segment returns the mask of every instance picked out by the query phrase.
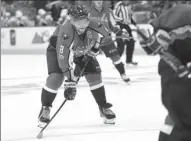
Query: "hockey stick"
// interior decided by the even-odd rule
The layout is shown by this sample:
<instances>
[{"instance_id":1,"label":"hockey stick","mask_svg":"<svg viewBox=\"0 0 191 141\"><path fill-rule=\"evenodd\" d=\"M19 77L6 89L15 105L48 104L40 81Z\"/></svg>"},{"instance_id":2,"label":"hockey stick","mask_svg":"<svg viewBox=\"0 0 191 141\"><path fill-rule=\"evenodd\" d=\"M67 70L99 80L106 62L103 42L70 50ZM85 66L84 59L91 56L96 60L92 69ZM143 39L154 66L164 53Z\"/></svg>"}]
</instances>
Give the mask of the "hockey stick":
<instances>
[{"instance_id":1,"label":"hockey stick","mask_svg":"<svg viewBox=\"0 0 191 141\"><path fill-rule=\"evenodd\" d=\"M38 139L41 139L43 136L43 132L55 117L64 105L66 103L67 99L65 99L62 103L58 109L54 114L50 120L46 125L46 126L43 127L37 136ZM86 67L88 63L88 61L87 61L84 66L79 76L80 77L78 77L76 82L78 83L78 82L80 78L83 74Z\"/></svg>"}]
</instances>

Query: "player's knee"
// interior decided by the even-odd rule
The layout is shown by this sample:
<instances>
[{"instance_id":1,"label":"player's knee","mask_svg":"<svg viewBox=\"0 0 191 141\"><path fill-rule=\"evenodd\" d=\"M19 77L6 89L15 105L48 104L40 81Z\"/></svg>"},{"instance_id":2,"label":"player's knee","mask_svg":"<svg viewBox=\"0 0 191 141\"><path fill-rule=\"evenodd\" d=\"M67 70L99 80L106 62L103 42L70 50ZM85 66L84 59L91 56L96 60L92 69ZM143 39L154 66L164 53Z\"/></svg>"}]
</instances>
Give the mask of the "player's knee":
<instances>
[{"instance_id":1,"label":"player's knee","mask_svg":"<svg viewBox=\"0 0 191 141\"><path fill-rule=\"evenodd\" d=\"M113 63L113 64L117 65L117 64L121 63L121 59L119 55L115 55L111 57L111 59Z\"/></svg>"},{"instance_id":2,"label":"player's knee","mask_svg":"<svg viewBox=\"0 0 191 141\"><path fill-rule=\"evenodd\" d=\"M174 127L174 123L172 119L169 114L168 114L165 120L165 124L162 126L161 131L163 133L167 135L170 135L172 132Z\"/></svg>"},{"instance_id":3,"label":"player's knee","mask_svg":"<svg viewBox=\"0 0 191 141\"><path fill-rule=\"evenodd\" d=\"M58 87L59 89L62 84L64 79L64 78L63 74L59 73L51 73L48 77L46 81L46 87L48 87L50 89L54 90L58 90Z\"/></svg>"},{"instance_id":4,"label":"player's knee","mask_svg":"<svg viewBox=\"0 0 191 141\"><path fill-rule=\"evenodd\" d=\"M172 119L169 114L168 114L165 120L165 124L174 126L174 123Z\"/></svg>"},{"instance_id":5,"label":"player's knee","mask_svg":"<svg viewBox=\"0 0 191 141\"><path fill-rule=\"evenodd\" d=\"M101 73L97 73L95 74L91 74L85 75L85 77L86 79L89 84L90 88L90 90L94 90L99 88L103 86L102 80Z\"/></svg>"}]
</instances>

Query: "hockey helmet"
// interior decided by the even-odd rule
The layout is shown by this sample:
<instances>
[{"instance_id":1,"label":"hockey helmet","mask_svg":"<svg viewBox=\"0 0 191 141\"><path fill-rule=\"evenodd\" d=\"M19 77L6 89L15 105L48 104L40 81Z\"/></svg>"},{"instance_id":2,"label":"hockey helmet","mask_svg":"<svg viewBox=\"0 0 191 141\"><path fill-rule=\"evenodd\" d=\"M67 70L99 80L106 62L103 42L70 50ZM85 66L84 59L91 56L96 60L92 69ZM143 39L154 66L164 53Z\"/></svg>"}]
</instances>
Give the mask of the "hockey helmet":
<instances>
[{"instance_id":1,"label":"hockey helmet","mask_svg":"<svg viewBox=\"0 0 191 141\"><path fill-rule=\"evenodd\" d=\"M88 12L85 7L81 5L76 5L78 6L75 6L69 9L68 13L69 15L70 16L74 19L81 19L89 17L88 16Z\"/></svg>"}]
</instances>

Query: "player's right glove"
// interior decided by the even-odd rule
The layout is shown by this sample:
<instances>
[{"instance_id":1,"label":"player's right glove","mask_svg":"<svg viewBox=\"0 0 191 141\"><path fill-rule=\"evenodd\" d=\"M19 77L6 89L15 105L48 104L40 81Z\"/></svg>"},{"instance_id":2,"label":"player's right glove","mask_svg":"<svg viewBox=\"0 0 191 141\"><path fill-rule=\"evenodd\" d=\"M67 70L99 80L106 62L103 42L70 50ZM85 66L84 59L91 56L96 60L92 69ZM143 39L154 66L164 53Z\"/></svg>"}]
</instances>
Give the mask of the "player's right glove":
<instances>
[{"instance_id":1,"label":"player's right glove","mask_svg":"<svg viewBox=\"0 0 191 141\"><path fill-rule=\"evenodd\" d=\"M69 81L70 80L65 80L64 87L64 97L68 100L74 100L76 95L76 82L71 80Z\"/></svg>"},{"instance_id":2,"label":"player's right glove","mask_svg":"<svg viewBox=\"0 0 191 141\"><path fill-rule=\"evenodd\" d=\"M140 40L140 43L143 48L147 54L152 55L154 55L161 51L162 49L166 49L169 45L171 41L171 37L170 36L167 32L163 30L159 30L155 33L151 35L148 30L141 29L137 29L137 33Z\"/></svg>"}]
</instances>

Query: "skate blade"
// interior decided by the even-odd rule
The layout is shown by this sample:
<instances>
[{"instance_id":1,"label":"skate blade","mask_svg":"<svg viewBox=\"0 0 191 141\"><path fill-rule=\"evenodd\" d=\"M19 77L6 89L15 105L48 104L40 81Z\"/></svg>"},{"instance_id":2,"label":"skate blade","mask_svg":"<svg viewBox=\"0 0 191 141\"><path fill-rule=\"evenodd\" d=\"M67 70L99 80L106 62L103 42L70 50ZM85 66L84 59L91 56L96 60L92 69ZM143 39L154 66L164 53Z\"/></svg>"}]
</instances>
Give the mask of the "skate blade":
<instances>
[{"instance_id":1,"label":"skate blade","mask_svg":"<svg viewBox=\"0 0 191 141\"><path fill-rule=\"evenodd\" d=\"M138 67L138 63L137 65L128 64L128 66L126 63L125 68L128 69L132 69Z\"/></svg>"},{"instance_id":2,"label":"skate blade","mask_svg":"<svg viewBox=\"0 0 191 141\"><path fill-rule=\"evenodd\" d=\"M121 76L121 78L124 82L128 84L129 82L130 84L131 80L130 78L126 78L126 79Z\"/></svg>"},{"instance_id":3,"label":"skate blade","mask_svg":"<svg viewBox=\"0 0 191 141\"><path fill-rule=\"evenodd\" d=\"M132 80L123 80L125 83L130 84L130 81Z\"/></svg>"},{"instance_id":4,"label":"skate blade","mask_svg":"<svg viewBox=\"0 0 191 141\"><path fill-rule=\"evenodd\" d=\"M109 119L103 118L105 124L115 124L115 118L111 119Z\"/></svg>"},{"instance_id":5,"label":"skate blade","mask_svg":"<svg viewBox=\"0 0 191 141\"><path fill-rule=\"evenodd\" d=\"M45 127L47 123L39 121L38 124L39 129L40 128L44 128Z\"/></svg>"}]
</instances>

